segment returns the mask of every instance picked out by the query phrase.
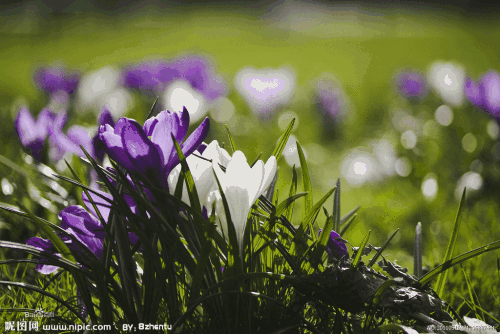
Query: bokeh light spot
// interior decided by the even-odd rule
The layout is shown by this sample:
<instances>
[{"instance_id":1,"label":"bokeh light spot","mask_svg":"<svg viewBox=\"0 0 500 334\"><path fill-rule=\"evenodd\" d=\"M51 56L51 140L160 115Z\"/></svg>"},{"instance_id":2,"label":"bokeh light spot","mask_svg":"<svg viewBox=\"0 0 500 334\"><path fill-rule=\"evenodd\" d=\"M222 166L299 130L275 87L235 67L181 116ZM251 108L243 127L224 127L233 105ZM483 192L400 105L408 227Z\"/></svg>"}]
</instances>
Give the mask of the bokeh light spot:
<instances>
[{"instance_id":1,"label":"bokeh light spot","mask_svg":"<svg viewBox=\"0 0 500 334\"><path fill-rule=\"evenodd\" d=\"M444 126L447 126L451 124L453 120L453 114L452 110L449 106L445 105L441 105L443 106L438 107L435 113L435 118L438 123Z\"/></svg>"},{"instance_id":2,"label":"bokeh light spot","mask_svg":"<svg viewBox=\"0 0 500 334\"><path fill-rule=\"evenodd\" d=\"M408 130L401 135L401 142L404 148L405 147L407 149L411 149L415 147L417 140L417 138L415 134L412 130Z\"/></svg>"},{"instance_id":3,"label":"bokeh light spot","mask_svg":"<svg viewBox=\"0 0 500 334\"><path fill-rule=\"evenodd\" d=\"M436 195L438 190L438 185L437 180L433 177L435 176L426 176L425 180L422 184L421 189L424 196L429 199L433 199Z\"/></svg>"},{"instance_id":4,"label":"bokeh light spot","mask_svg":"<svg viewBox=\"0 0 500 334\"><path fill-rule=\"evenodd\" d=\"M1 181L1 186L2 190L5 195L10 195L12 194L14 189L12 185L8 180L7 178L3 178Z\"/></svg>"},{"instance_id":5,"label":"bokeh light spot","mask_svg":"<svg viewBox=\"0 0 500 334\"><path fill-rule=\"evenodd\" d=\"M487 132L489 136L493 139L497 139L499 136L500 130L499 126L496 121L492 120L490 120L487 125Z\"/></svg>"},{"instance_id":6,"label":"bokeh light spot","mask_svg":"<svg viewBox=\"0 0 500 334\"><path fill-rule=\"evenodd\" d=\"M395 167L397 174L403 177L406 177L411 173L412 167L410 160L406 157L401 157L403 158L399 158L396 162Z\"/></svg>"},{"instance_id":7,"label":"bokeh light spot","mask_svg":"<svg viewBox=\"0 0 500 334\"><path fill-rule=\"evenodd\" d=\"M477 145L477 140L475 136L471 133L467 133L462 139L462 145L465 151L469 153L471 153L476 149Z\"/></svg>"}]
</instances>

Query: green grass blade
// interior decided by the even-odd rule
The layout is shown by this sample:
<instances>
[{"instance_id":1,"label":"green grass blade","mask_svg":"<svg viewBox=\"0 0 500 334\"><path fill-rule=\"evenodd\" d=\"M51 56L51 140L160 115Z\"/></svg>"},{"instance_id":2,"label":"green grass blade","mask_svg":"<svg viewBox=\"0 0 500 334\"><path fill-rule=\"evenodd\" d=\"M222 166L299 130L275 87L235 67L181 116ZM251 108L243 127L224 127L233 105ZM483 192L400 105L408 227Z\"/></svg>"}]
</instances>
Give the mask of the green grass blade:
<instances>
[{"instance_id":1,"label":"green grass blade","mask_svg":"<svg viewBox=\"0 0 500 334\"><path fill-rule=\"evenodd\" d=\"M334 225L334 218L331 216L327 216L326 222L318 239L316 243L316 248L311 258L311 262L312 266L316 268L320 264L322 257L326 250L327 244L330 238L330 235Z\"/></svg>"},{"instance_id":2,"label":"green grass blade","mask_svg":"<svg viewBox=\"0 0 500 334\"><path fill-rule=\"evenodd\" d=\"M371 230L370 229L367 235L366 235L361 244L352 263L353 268L356 268L361 259L363 252L363 251L365 247L368 242L370 234L371 234Z\"/></svg>"},{"instance_id":3,"label":"green grass blade","mask_svg":"<svg viewBox=\"0 0 500 334\"><path fill-rule=\"evenodd\" d=\"M351 219L346 223L344 225L339 233L340 236L342 237L353 223L356 220L357 216L358 215L353 215Z\"/></svg>"},{"instance_id":4,"label":"green grass blade","mask_svg":"<svg viewBox=\"0 0 500 334\"><path fill-rule=\"evenodd\" d=\"M333 209L332 213L334 225L334 230L338 233L340 229L340 212L341 214L340 207L340 178L338 178L336 185L336 191L334 195L333 205Z\"/></svg>"},{"instance_id":5,"label":"green grass blade","mask_svg":"<svg viewBox=\"0 0 500 334\"><path fill-rule=\"evenodd\" d=\"M481 313L479 312L478 311L480 307L479 300L476 295L469 277L468 276L462 266L461 265L461 270L464 276L466 282L469 295L471 302L471 307L475 314L477 318L483 321L484 321L484 319ZM476 304L476 300L478 304L477 306Z\"/></svg>"},{"instance_id":6,"label":"green grass blade","mask_svg":"<svg viewBox=\"0 0 500 334\"><path fill-rule=\"evenodd\" d=\"M294 254L297 255L297 244L302 244L305 232L308 226L310 226L315 219L319 211L323 205L335 190L333 187L322 199L317 202L315 206L311 209L309 213L302 222L300 226L297 230L294 237L293 242L290 248L290 254Z\"/></svg>"},{"instance_id":7,"label":"green grass blade","mask_svg":"<svg viewBox=\"0 0 500 334\"><path fill-rule=\"evenodd\" d=\"M297 199L306 195L308 193L303 192L291 196L283 201L276 207L276 211L275 215L278 216L284 211L290 207Z\"/></svg>"},{"instance_id":8,"label":"green grass blade","mask_svg":"<svg viewBox=\"0 0 500 334\"><path fill-rule=\"evenodd\" d=\"M234 224L231 218L231 216L228 203L222 187L215 171L213 169L214 176L217 183L220 194L222 200L225 213L226 217L228 234L228 266L230 267L225 270L232 270L232 274L238 274L242 272L243 268L241 259L243 256L240 252Z\"/></svg>"},{"instance_id":9,"label":"green grass blade","mask_svg":"<svg viewBox=\"0 0 500 334\"><path fill-rule=\"evenodd\" d=\"M67 246L54 232L52 228L33 214L25 207L20 203L18 201L17 205L21 208L20 209L27 213L32 222L33 222L43 231L46 236L52 243L56 248L63 258L75 264L77 263L71 252Z\"/></svg>"},{"instance_id":10,"label":"green grass blade","mask_svg":"<svg viewBox=\"0 0 500 334\"><path fill-rule=\"evenodd\" d=\"M191 206L194 210L201 213L201 206L200 202L194 181L194 180L190 171L185 157L180 147L173 134L171 134L172 140L174 144L175 149L179 158L182 169L181 170L187 185L188 192Z\"/></svg>"},{"instance_id":11,"label":"green grass blade","mask_svg":"<svg viewBox=\"0 0 500 334\"><path fill-rule=\"evenodd\" d=\"M225 128L228 134L230 144L233 154L236 151L235 144L232 136L228 126L229 125L225 124Z\"/></svg>"},{"instance_id":12,"label":"green grass blade","mask_svg":"<svg viewBox=\"0 0 500 334\"><path fill-rule=\"evenodd\" d=\"M396 234L399 230L399 227L385 242L382 246L377 252L373 258L372 258L367 266L369 267L373 266L379 257L385 249Z\"/></svg>"},{"instance_id":13,"label":"green grass blade","mask_svg":"<svg viewBox=\"0 0 500 334\"><path fill-rule=\"evenodd\" d=\"M0 281L0 285L20 287L20 288L30 290L41 294L53 299L62 305L64 305L67 309L73 313L84 323L86 323L86 321L77 309L76 309L70 304L64 300L55 295L48 292L36 286L25 283L19 282Z\"/></svg>"},{"instance_id":14,"label":"green grass blade","mask_svg":"<svg viewBox=\"0 0 500 334\"><path fill-rule=\"evenodd\" d=\"M146 120L150 118L152 115L155 107L159 98L159 96L157 96L148 114L146 118Z\"/></svg>"},{"instance_id":15,"label":"green grass blade","mask_svg":"<svg viewBox=\"0 0 500 334\"><path fill-rule=\"evenodd\" d=\"M298 181L297 174L295 169L295 165L294 164L292 171L292 181L290 187L289 194L289 198L293 196L297 193L297 179ZM294 202L292 202L290 206L287 209L284 215L287 220L290 221L293 213Z\"/></svg>"},{"instance_id":16,"label":"green grass blade","mask_svg":"<svg viewBox=\"0 0 500 334\"><path fill-rule=\"evenodd\" d=\"M462 216L463 210L465 204L466 192L466 188L464 188L457 214L452 234L451 235L445 255L443 262L444 263L448 262L452 258L456 243L457 239ZM444 289L447 276L447 272L445 270L442 275L441 273L437 280L435 288L436 293L440 296L442 296Z\"/></svg>"},{"instance_id":17,"label":"green grass blade","mask_svg":"<svg viewBox=\"0 0 500 334\"><path fill-rule=\"evenodd\" d=\"M495 250L500 248L500 240L491 243L483 246L462 254L445 262L432 270L418 280L423 285L427 284L437 277L439 275L455 265L490 251Z\"/></svg>"},{"instance_id":18,"label":"green grass blade","mask_svg":"<svg viewBox=\"0 0 500 334\"><path fill-rule=\"evenodd\" d=\"M271 155L275 156L277 161L281 155L284 149L289 138L295 122L295 117L290 123L280 138L276 147Z\"/></svg>"},{"instance_id":19,"label":"green grass blade","mask_svg":"<svg viewBox=\"0 0 500 334\"><path fill-rule=\"evenodd\" d=\"M416 227L415 237L414 248L414 274L418 280L422 275L422 240L421 223L419 222Z\"/></svg>"},{"instance_id":20,"label":"green grass blade","mask_svg":"<svg viewBox=\"0 0 500 334\"><path fill-rule=\"evenodd\" d=\"M303 192L307 193L304 198L303 220L305 220L311 209L313 205L312 187L308 168L304 153L299 143L296 141L298 155L299 157L301 167L302 181ZM314 230L313 237L315 241L318 231Z\"/></svg>"}]
</instances>

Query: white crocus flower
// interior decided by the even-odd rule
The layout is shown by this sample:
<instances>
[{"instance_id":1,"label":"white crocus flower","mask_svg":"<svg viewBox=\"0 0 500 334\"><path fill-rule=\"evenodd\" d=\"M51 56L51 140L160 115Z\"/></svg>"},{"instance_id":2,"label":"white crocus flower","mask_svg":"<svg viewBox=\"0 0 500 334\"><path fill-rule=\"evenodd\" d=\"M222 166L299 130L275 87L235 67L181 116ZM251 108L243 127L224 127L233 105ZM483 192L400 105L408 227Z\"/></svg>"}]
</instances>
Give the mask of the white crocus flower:
<instances>
[{"instance_id":1,"label":"white crocus flower","mask_svg":"<svg viewBox=\"0 0 500 334\"><path fill-rule=\"evenodd\" d=\"M219 166L214 165L214 169L221 184L222 189L228 202L229 210L236 232L237 240L241 252L243 249L243 238L248 215L251 207L257 199L269 186L276 172L276 158L272 155L264 166L263 160L257 161L252 168L250 167L244 154L240 151L236 151L227 166L225 174ZM226 238L228 237L227 232L227 222L224 215L220 214L223 210L223 206L216 192L211 193L209 202L218 201L217 209L221 223L221 228Z\"/></svg>"},{"instance_id":2,"label":"white crocus flower","mask_svg":"<svg viewBox=\"0 0 500 334\"><path fill-rule=\"evenodd\" d=\"M213 174L212 165L216 165L220 164L225 167L231 159L231 157L225 149L221 148L216 140L213 140L206 148L202 155L197 151L186 158L188 165L194 181L201 204L201 205L206 207L209 212L211 208L207 206L207 199L210 192L217 189L217 184ZM169 190L172 195L175 191L181 169L181 165L179 164L173 169L168 178ZM181 198L183 202L190 204L186 183L184 183L182 198Z\"/></svg>"}]
</instances>

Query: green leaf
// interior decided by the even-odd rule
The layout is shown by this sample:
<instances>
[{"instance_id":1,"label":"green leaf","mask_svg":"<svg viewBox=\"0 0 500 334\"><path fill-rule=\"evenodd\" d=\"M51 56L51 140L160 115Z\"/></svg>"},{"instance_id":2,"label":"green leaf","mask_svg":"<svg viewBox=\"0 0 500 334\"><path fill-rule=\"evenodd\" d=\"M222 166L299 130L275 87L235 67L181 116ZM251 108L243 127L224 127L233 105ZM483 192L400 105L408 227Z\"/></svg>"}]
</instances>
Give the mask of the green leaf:
<instances>
[{"instance_id":1,"label":"green leaf","mask_svg":"<svg viewBox=\"0 0 500 334\"><path fill-rule=\"evenodd\" d=\"M56 248L63 258L75 264L77 263L71 252L66 245L53 230L49 225L42 221L28 210L28 209L18 202L17 204L22 210L26 212L30 219L43 231L45 235L52 243Z\"/></svg>"},{"instance_id":2,"label":"green leaf","mask_svg":"<svg viewBox=\"0 0 500 334\"><path fill-rule=\"evenodd\" d=\"M218 178L214 170L213 169L214 176L216 180L223 204L224 209L226 217L228 233L228 266L227 270L232 270L234 274L238 274L242 272L243 269L241 259L243 257L242 253L240 256L240 250L242 251L244 247L239 247L234 224L232 220L227 200L222 187Z\"/></svg>"},{"instance_id":3,"label":"green leaf","mask_svg":"<svg viewBox=\"0 0 500 334\"><path fill-rule=\"evenodd\" d=\"M368 267L369 267L373 266L378 258L382 253L399 230L399 227L396 231L391 234L391 235L385 242L382 246L377 252L373 258L372 258L367 266Z\"/></svg>"},{"instance_id":4,"label":"green leaf","mask_svg":"<svg viewBox=\"0 0 500 334\"><path fill-rule=\"evenodd\" d=\"M276 214L274 215L278 216L284 211L292 205L295 201L295 200L299 198L307 195L307 193L303 192L304 193L299 193L291 196L280 203L276 208Z\"/></svg>"},{"instance_id":5,"label":"green leaf","mask_svg":"<svg viewBox=\"0 0 500 334\"><path fill-rule=\"evenodd\" d=\"M276 147L271 155L275 156L277 161L281 155L284 149L289 138L294 125L295 119L294 117L280 138Z\"/></svg>"},{"instance_id":6,"label":"green leaf","mask_svg":"<svg viewBox=\"0 0 500 334\"><path fill-rule=\"evenodd\" d=\"M311 209L313 205L312 189L309 172L305 156L301 147L299 143L296 141L298 155L299 157L301 168L302 180L303 192L307 193L304 198L303 220L305 220ZM314 231L313 236L314 240L316 240L316 236L318 231L314 230L311 227L311 231Z\"/></svg>"},{"instance_id":7,"label":"green leaf","mask_svg":"<svg viewBox=\"0 0 500 334\"><path fill-rule=\"evenodd\" d=\"M292 181L290 187L289 194L289 198L295 195L297 191L297 174L295 169L295 165L294 164L292 171ZM294 202L292 202L290 206L286 209L285 216L288 221L291 221L291 219L293 212Z\"/></svg>"},{"instance_id":8,"label":"green leaf","mask_svg":"<svg viewBox=\"0 0 500 334\"><path fill-rule=\"evenodd\" d=\"M340 219L340 211L341 213L340 206L340 178L338 178L336 185L336 191L334 195L333 205L333 209L332 213L333 217L334 227L333 227L336 232L339 233L341 220Z\"/></svg>"},{"instance_id":9,"label":"green leaf","mask_svg":"<svg viewBox=\"0 0 500 334\"><path fill-rule=\"evenodd\" d=\"M334 192L335 188L332 188L321 200L317 202L315 206L309 211L309 213L302 222L299 228L296 232L294 237L293 242L290 248L290 253L293 254L298 255L297 250L297 244L302 244L305 232L308 226L312 224L321 208L326 201L331 195Z\"/></svg>"},{"instance_id":10,"label":"green leaf","mask_svg":"<svg viewBox=\"0 0 500 334\"><path fill-rule=\"evenodd\" d=\"M185 157L180 147L173 134L171 136L176 151L180 161L182 173L186 182L191 206L194 210L201 213L202 211L200 202L194 181L192 175L190 171Z\"/></svg>"},{"instance_id":11,"label":"green leaf","mask_svg":"<svg viewBox=\"0 0 500 334\"><path fill-rule=\"evenodd\" d=\"M345 234L348 229L353 223L355 220L357 216L358 215L353 215L351 219L346 223L344 225L342 229L339 233L339 234L341 237Z\"/></svg>"},{"instance_id":12,"label":"green leaf","mask_svg":"<svg viewBox=\"0 0 500 334\"><path fill-rule=\"evenodd\" d=\"M419 222L416 227L415 237L414 248L414 274L417 278L418 280L422 275L422 238L421 223Z\"/></svg>"},{"instance_id":13,"label":"green leaf","mask_svg":"<svg viewBox=\"0 0 500 334\"><path fill-rule=\"evenodd\" d=\"M500 240L491 243L483 246L462 254L458 256L443 263L429 272L421 278L419 279L419 283L423 285L427 284L437 277L439 275L455 265L467 260L475 257L487 252L500 248Z\"/></svg>"},{"instance_id":14,"label":"green leaf","mask_svg":"<svg viewBox=\"0 0 500 334\"><path fill-rule=\"evenodd\" d=\"M157 96L148 114L146 118L146 120L150 118L152 115L155 107L159 98L159 96Z\"/></svg>"},{"instance_id":15,"label":"green leaf","mask_svg":"<svg viewBox=\"0 0 500 334\"><path fill-rule=\"evenodd\" d=\"M230 131L228 126L226 125L228 124L225 124L225 128L228 134L230 144L233 154L236 150L233 138Z\"/></svg>"},{"instance_id":16,"label":"green leaf","mask_svg":"<svg viewBox=\"0 0 500 334\"><path fill-rule=\"evenodd\" d=\"M322 257L326 250L327 244L330 238L331 231L333 230L334 222L334 218L331 216L327 216L327 220L317 241L316 242L316 248L311 258L311 262L312 266L316 268L320 263Z\"/></svg>"},{"instance_id":17,"label":"green leaf","mask_svg":"<svg viewBox=\"0 0 500 334\"><path fill-rule=\"evenodd\" d=\"M446 263L452 258L456 243L457 239L463 211L463 208L465 204L466 192L465 186L463 192L461 199L458 210L454 226L448 245L443 262ZM439 276L436 283L435 289L436 293L440 296L443 294L446 280L447 276L447 272L445 270L444 273Z\"/></svg>"},{"instance_id":18,"label":"green leaf","mask_svg":"<svg viewBox=\"0 0 500 334\"><path fill-rule=\"evenodd\" d=\"M353 268L356 268L361 259L363 252L364 249L368 241L371 231L372 230L370 230L363 240L360 246L352 263Z\"/></svg>"}]
</instances>

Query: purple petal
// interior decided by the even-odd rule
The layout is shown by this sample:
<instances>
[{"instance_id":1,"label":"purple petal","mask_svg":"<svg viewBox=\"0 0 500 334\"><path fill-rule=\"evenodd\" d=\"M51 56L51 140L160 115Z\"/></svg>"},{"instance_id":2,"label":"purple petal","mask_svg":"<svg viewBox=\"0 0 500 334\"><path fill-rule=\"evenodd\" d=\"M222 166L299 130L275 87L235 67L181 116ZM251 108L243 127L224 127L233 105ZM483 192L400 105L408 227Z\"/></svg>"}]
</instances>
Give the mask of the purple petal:
<instances>
[{"instance_id":1,"label":"purple petal","mask_svg":"<svg viewBox=\"0 0 500 334\"><path fill-rule=\"evenodd\" d=\"M70 128L67 133L67 137L75 144L77 148L75 153L81 156L85 156L83 152L79 146L82 145L89 154L93 157L93 148L91 144L91 139L89 135L88 130L82 127L75 125Z\"/></svg>"},{"instance_id":2,"label":"purple petal","mask_svg":"<svg viewBox=\"0 0 500 334\"><path fill-rule=\"evenodd\" d=\"M123 147L122 140L120 136L115 133L115 129L108 125L104 126L101 126L99 132L99 137L103 143L105 147L106 152L110 158L123 167L128 170L133 170L133 165L125 151Z\"/></svg>"},{"instance_id":3,"label":"purple petal","mask_svg":"<svg viewBox=\"0 0 500 334\"><path fill-rule=\"evenodd\" d=\"M112 195L105 192L98 190L94 190L104 197L108 199L107 200L89 191L90 196L92 200L96 205L101 215L106 222L108 222L111 207L113 199ZM83 190L82 192L82 199L85 205L90 212L96 217L98 216L92 204Z\"/></svg>"},{"instance_id":4,"label":"purple petal","mask_svg":"<svg viewBox=\"0 0 500 334\"><path fill-rule=\"evenodd\" d=\"M60 253L55 253L56 249L53 245L49 239L43 239L39 237L34 237L27 240L26 244L37 248L42 251L48 252L59 257L61 257ZM37 264L36 270L42 274L47 275L52 273L56 271L56 270L60 268L56 266L43 264L47 260L41 259L41 263Z\"/></svg>"},{"instance_id":5,"label":"purple petal","mask_svg":"<svg viewBox=\"0 0 500 334\"><path fill-rule=\"evenodd\" d=\"M98 125L100 126L108 124L113 127L115 126L115 123L111 114L108 108L106 107L104 107L102 113L100 114L99 121Z\"/></svg>"},{"instance_id":6,"label":"purple petal","mask_svg":"<svg viewBox=\"0 0 500 334\"><path fill-rule=\"evenodd\" d=\"M35 83L39 89L44 91L50 94L52 94L58 91L64 91L70 94L75 92L80 78L79 74L75 72L71 73L67 73L65 69L61 67L48 67L39 69L35 72L34 79Z\"/></svg>"},{"instance_id":7,"label":"purple petal","mask_svg":"<svg viewBox=\"0 0 500 334\"><path fill-rule=\"evenodd\" d=\"M328 253L331 258L340 259L343 257L348 258L349 254L346 245L341 241L337 241L336 238L341 238L340 235L336 232L332 230L330 234L330 237L327 243L326 248L327 253ZM320 229L319 234L321 234L322 230L323 229Z\"/></svg>"},{"instance_id":8,"label":"purple petal","mask_svg":"<svg viewBox=\"0 0 500 334\"><path fill-rule=\"evenodd\" d=\"M150 135L151 136L155 127L158 122L158 121L157 117L152 117L148 119L144 122L143 129L149 138Z\"/></svg>"},{"instance_id":9,"label":"purple petal","mask_svg":"<svg viewBox=\"0 0 500 334\"><path fill-rule=\"evenodd\" d=\"M202 144L206 137L208 133L210 126L209 118L207 116L204 120L191 134L181 146L182 151L185 157L189 156L192 153ZM174 149L171 154L166 167L166 170L167 176L173 168L179 163L179 159L176 151Z\"/></svg>"},{"instance_id":10,"label":"purple petal","mask_svg":"<svg viewBox=\"0 0 500 334\"><path fill-rule=\"evenodd\" d=\"M102 253L105 234L102 226L98 220L81 206L70 206L61 211L59 215L62 220L61 227L73 236L97 256L98 258L102 258ZM76 251L79 254L83 255L83 251L81 250L81 246L72 242L67 245L72 251Z\"/></svg>"},{"instance_id":11,"label":"purple petal","mask_svg":"<svg viewBox=\"0 0 500 334\"><path fill-rule=\"evenodd\" d=\"M397 79L397 86L399 93L403 96L407 98L421 98L425 96L427 92L426 83L425 78L418 73L409 71L408 72L404 72L399 75Z\"/></svg>"},{"instance_id":12,"label":"purple petal","mask_svg":"<svg viewBox=\"0 0 500 334\"><path fill-rule=\"evenodd\" d=\"M161 180L160 173L162 165L161 151L159 147L149 139L140 125L135 120L127 120L123 126L121 132L122 144L129 159L136 171L149 177L157 177ZM155 126L155 130L159 125Z\"/></svg>"},{"instance_id":13,"label":"purple petal","mask_svg":"<svg viewBox=\"0 0 500 334\"><path fill-rule=\"evenodd\" d=\"M471 103L476 106L482 108L483 106L481 93L478 85L472 79L468 78L464 87L464 90L466 95Z\"/></svg>"},{"instance_id":14,"label":"purple petal","mask_svg":"<svg viewBox=\"0 0 500 334\"><path fill-rule=\"evenodd\" d=\"M173 150L173 144L171 136L173 134L177 139L179 131L179 118L177 113L171 113L168 111L161 111L157 117L158 121L155 126L151 136L151 141L159 146L161 150L163 162L166 164Z\"/></svg>"},{"instance_id":15,"label":"purple petal","mask_svg":"<svg viewBox=\"0 0 500 334\"><path fill-rule=\"evenodd\" d=\"M498 117L500 116L500 75L494 71L490 71L481 78L479 85L483 98L483 103L486 108L493 116Z\"/></svg>"},{"instance_id":16,"label":"purple petal","mask_svg":"<svg viewBox=\"0 0 500 334\"><path fill-rule=\"evenodd\" d=\"M27 240L26 239L26 244L35 247L41 251L54 252L56 251L56 249L50 240L41 238L39 237L34 237Z\"/></svg>"}]
</instances>

